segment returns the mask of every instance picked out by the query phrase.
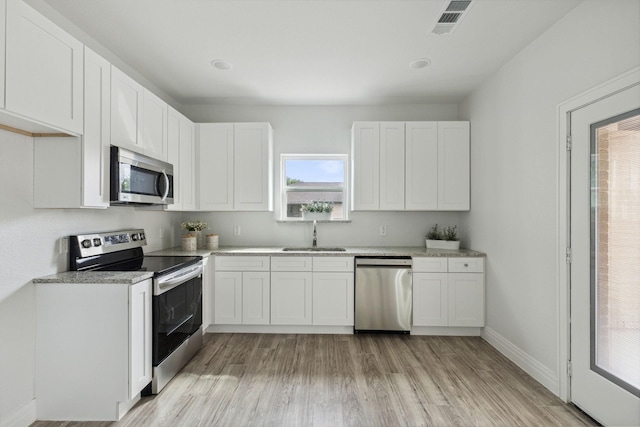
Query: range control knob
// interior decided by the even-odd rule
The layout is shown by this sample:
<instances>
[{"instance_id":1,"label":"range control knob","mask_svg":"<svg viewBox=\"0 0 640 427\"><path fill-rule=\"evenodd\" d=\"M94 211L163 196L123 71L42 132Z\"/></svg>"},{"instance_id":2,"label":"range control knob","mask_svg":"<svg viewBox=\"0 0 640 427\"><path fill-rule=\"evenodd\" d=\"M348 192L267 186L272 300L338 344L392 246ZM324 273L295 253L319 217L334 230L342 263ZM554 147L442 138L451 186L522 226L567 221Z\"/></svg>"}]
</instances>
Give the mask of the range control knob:
<instances>
[{"instance_id":1,"label":"range control knob","mask_svg":"<svg viewBox=\"0 0 640 427\"><path fill-rule=\"evenodd\" d=\"M94 238L93 241L93 245L97 247L101 246L102 242L101 244L101 239L99 238Z\"/></svg>"},{"instance_id":2,"label":"range control knob","mask_svg":"<svg viewBox=\"0 0 640 427\"><path fill-rule=\"evenodd\" d=\"M145 235L144 233L140 233L139 236L140 236L140 240L145 240Z\"/></svg>"},{"instance_id":3,"label":"range control knob","mask_svg":"<svg viewBox=\"0 0 640 427\"><path fill-rule=\"evenodd\" d=\"M132 240L134 241L138 241L139 239L139 234L135 233L134 232L131 236Z\"/></svg>"},{"instance_id":4,"label":"range control knob","mask_svg":"<svg viewBox=\"0 0 640 427\"><path fill-rule=\"evenodd\" d=\"M91 240L87 239L86 239L82 241L81 244L83 248L90 248L92 245Z\"/></svg>"}]
</instances>

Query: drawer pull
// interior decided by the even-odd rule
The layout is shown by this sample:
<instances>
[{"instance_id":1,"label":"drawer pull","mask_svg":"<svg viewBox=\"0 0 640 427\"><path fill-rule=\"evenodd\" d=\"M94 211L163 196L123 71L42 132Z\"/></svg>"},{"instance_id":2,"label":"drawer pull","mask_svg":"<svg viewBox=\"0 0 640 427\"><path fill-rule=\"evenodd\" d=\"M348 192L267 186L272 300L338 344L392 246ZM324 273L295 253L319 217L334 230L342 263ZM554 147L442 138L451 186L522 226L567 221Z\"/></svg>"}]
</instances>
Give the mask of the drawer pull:
<instances>
[{"instance_id":1,"label":"drawer pull","mask_svg":"<svg viewBox=\"0 0 640 427\"><path fill-rule=\"evenodd\" d=\"M466 263L465 262L464 267L469 267L469 265L470 264Z\"/></svg>"}]
</instances>

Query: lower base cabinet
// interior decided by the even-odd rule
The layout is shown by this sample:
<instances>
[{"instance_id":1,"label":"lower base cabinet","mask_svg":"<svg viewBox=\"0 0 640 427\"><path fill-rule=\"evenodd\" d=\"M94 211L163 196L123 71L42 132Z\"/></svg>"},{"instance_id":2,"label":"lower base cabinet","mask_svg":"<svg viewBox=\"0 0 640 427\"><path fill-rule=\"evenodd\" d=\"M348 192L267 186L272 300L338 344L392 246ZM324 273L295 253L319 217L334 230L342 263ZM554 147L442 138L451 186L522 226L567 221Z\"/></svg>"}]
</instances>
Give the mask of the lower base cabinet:
<instances>
[{"instance_id":1,"label":"lower base cabinet","mask_svg":"<svg viewBox=\"0 0 640 427\"><path fill-rule=\"evenodd\" d=\"M312 272L271 272L271 324L276 325L311 325L313 320L312 315L313 299L312 292Z\"/></svg>"},{"instance_id":2,"label":"lower base cabinet","mask_svg":"<svg viewBox=\"0 0 640 427\"><path fill-rule=\"evenodd\" d=\"M444 259L422 258L414 258L413 265L413 326L420 326L481 327L485 325L484 282L484 258L455 258Z\"/></svg>"},{"instance_id":3,"label":"lower base cabinet","mask_svg":"<svg viewBox=\"0 0 640 427\"><path fill-rule=\"evenodd\" d=\"M313 325L325 325L350 326L354 324L354 274L343 272L323 272L321 273L313 272Z\"/></svg>"},{"instance_id":4,"label":"lower base cabinet","mask_svg":"<svg viewBox=\"0 0 640 427\"><path fill-rule=\"evenodd\" d=\"M151 305L151 279L131 285L126 284L46 283L36 284L36 310L37 316L36 339L36 388L35 392L38 409L37 418L41 420L79 420L112 421L120 419L140 397L140 391L152 380L151 325L152 320Z\"/></svg>"}]
</instances>

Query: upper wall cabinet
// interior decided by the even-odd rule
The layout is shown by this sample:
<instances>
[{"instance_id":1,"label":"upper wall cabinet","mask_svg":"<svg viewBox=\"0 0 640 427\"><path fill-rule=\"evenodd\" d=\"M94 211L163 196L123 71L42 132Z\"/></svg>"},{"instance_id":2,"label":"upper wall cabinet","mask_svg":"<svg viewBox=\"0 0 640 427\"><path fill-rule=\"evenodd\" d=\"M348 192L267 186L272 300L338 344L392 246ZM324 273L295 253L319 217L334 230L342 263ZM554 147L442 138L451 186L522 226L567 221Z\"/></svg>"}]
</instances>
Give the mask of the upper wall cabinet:
<instances>
[{"instance_id":1,"label":"upper wall cabinet","mask_svg":"<svg viewBox=\"0 0 640 427\"><path fill-rule=\"evenodd\" d=\"M112 66L111 95L111 144L135 151L163 161L167 160L168 141L167 136L167 117L168 105L155 95L117 68Z\"/></svg>"},{"instance_id":2,"label":"upper wall cabinet","mask_svg":"<svg viewBox=\"0 0 640 427\"><path fill-rule=\"evenodd\" d=\"M195 126L191 121L174 109L169 106L168 113L168 123L167 127L168 147L168 162L172 164L174 168L174 204L168 205L167 210L196 210L196 196L195 179L196 175L195 154Z\"/></svg>"},{"instance_id":3,"label":"upper wall cabinet","mask_svg":"<svg viewBox=\"0 0 640 427\"><path fill-rule=\"evenodd\" d=\"M410 210L422 211L439 210L443 211L470 210L469 160L469 122L354 122L352 130L352 138L353 210L385 211Z\"/></svg>"},{"instance_id":4,"label":"upper wall cabinet","mask_svg":"<svg viewBox=\"0 0 640 427\"><path fill-rule=\"evenodd\" d=\"M20 0L7 0L6 17L6 65L5 108L12 113L71 133L83 134L83 45L77 40Z\"/></svg>"},{"instance_id":5,"label":"upper wall cabinet","mask_svg":"<svg viewBox=\"0 0 640 427\"><path fill-rule=\"evenodd\" d=\"M273 172L273 154L272 129L269 123L210 123L198 125L199 190L199 209L207 211L273 211L273 192L272 188Z\"/></svg>"},{"instance_id":6,"label":"upper wall cabinet","mask_svg":"<svg viewBox=\"0 0 640 427\"><path fill-rule=\"evenodd\" d=\"M144 91L143 87L116 67L112 66L111 75L111 144L139 152L143 152L142 131L142 111Z\"/></svg>"},{"instance_id":7,"label":"upper wall cabinet","mask_svg":"<svg viewBox=\"0 0 640 427\"><path fill-rule=\"evenodd\" d=\"M85 47L84 58L84 132L82 137L34 138L34 207L45 208L105 208L109 206L109 184L110 136L109 132L110 102L110 77L111 67L110 63Z\"/></svg>"},{"instance_id":8,"label":"upper wall cabinet","mask_svg":"<svg viewBox=\"0 0 640 427\"><path fill-rule=\"evenodd\" d=\"M6 0L0 0L0 108L5 108L5 69L6 65L5 62L6 40Z\"/></svg>"}]
</instances>

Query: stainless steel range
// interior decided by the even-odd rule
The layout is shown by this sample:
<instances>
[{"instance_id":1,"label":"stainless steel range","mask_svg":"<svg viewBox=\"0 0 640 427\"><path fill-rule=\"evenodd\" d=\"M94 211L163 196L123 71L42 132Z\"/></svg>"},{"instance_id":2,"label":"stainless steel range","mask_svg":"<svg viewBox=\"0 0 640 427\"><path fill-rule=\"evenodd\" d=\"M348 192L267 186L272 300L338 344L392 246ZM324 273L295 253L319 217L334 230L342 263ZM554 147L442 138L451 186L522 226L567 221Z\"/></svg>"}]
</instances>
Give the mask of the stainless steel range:
<instances>
[{"instance_id":1,"label":"stainless steel range","mask_svg":"<svg viewBox=\"0 0 640 427\"><path fill-rule=\"evenodd\" d=\"M141 247L146 245L146 236L143 229L133 229L120 231L70 236L70 271L146 271L153 272L152 321L152 341L153 379L142 394L157 394L172 379L203 345L202 334L202 278L203 264L201 256L145 256Z\"/></svg>"}]
</instances>

